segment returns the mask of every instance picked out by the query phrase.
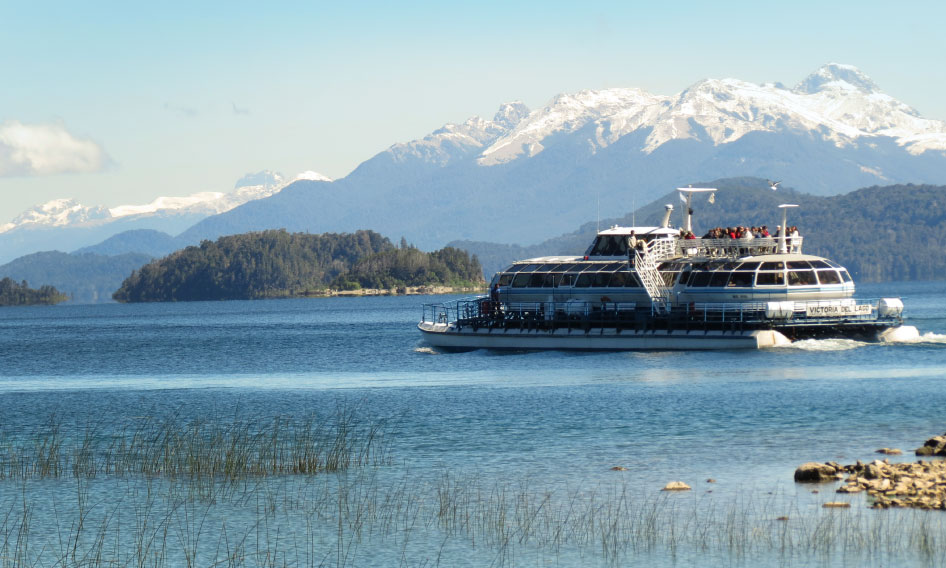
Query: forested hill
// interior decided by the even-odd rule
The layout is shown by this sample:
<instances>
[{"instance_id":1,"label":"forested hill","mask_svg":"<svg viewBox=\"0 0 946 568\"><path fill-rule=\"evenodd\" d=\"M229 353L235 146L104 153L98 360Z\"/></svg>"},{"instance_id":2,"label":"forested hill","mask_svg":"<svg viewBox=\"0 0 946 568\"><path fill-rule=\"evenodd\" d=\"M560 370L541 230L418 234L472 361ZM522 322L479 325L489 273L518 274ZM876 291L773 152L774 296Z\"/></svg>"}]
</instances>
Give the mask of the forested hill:
<instances>
[{"instance_id":1,"label":"forested hill","mask_svg":"<svg viewBox=\"0 0 946 568\"><path fill-rule=\"evenodd\" d=\"M37 289L30 288L27 282L18 283L8 277L0 278L0 306L12 306L41 304L50 305L64 301L69 298L61 293L55 288L48 285L44 285Z\"/></svg>"},{"instance_id":2,"label":"forested hill","mask_svg":"<svg viewBox=\"0 0 946 568\"><path fill-rule=\"evenodd\" d=\"M846 266L858 282L901 280L928 280L946 278L946 259L943 242L946 231L946 186L918 185L913 184L871 187L832 197L808 195L783 186L772 192L764 180L756 178L732 178L692 184L696 187L715 187L719 189L712 205L705 196L694 198L694 231L700 234L715 226L766 225L771 229L781 222L779 204L788 203L800 205L789 210L789 224L798 226L804 239L803 252L828 257ZM598 225L593 222L584 225L574 232L527 247L492 243L455 241L449 245L477 254L489 275L515 259L549 255L582 254L593 239ZM676 227L683 224L683 205L673 190L652 203L622 217L602 220L599 226L657 225L667 203L675 205L671 221Z\"/></svg>"},{"instance_id":3,"label":"forested hill","mask_svg":"<svg viewBox=\"0 0 946 568\"><path fill-rule=\"evenodd\" d=\"M143 266L127 278L113 297L121 302L184 301L242 299L303 296L318 294L330 287L353 289L364 287L392 287L433 285L482 285L482 271L476 258L452 248L425 254L402 241L399 249L386 238L372 231L339 234L329 233L318 235L272 230L223 237L214 242L204 241L198 246L191 246Z\"/></svg>"}]
</instances>

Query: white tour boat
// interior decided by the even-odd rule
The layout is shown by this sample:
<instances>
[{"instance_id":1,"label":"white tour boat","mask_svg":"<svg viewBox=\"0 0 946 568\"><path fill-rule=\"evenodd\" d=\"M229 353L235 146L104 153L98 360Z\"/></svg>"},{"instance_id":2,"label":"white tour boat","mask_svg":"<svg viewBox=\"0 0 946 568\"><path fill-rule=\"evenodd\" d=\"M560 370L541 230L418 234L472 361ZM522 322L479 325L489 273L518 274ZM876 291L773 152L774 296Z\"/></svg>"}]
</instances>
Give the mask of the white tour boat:
<instances>
[{"instance_id":1,"label":"white tour boat","mask_svg":"<svg viewBox=\"0 0 946 568\"><path fill-rule=\"evenodd\" d=\"M914 327L901 325L903 305L900 298L854 299L855 286L847 269L828 259L801 253L803 237L787 235L784 228L778 237L734 238L693 238L692 227L692 195L716 191L711 188L679 188L687 208L685 229L670 227L672 205L668 205L661 225L656 227L613 227L599 232L584 256L553 256L517 261L493 277L488 296L427 305L418 327L429 344L446 349L577 349L584 350L761 348L785 345L796 339L839 337L883 341L910 339L919 335ZM782 228L787 227L786 210L796 205L782 204Z\"/></svg>"}]
</instances>

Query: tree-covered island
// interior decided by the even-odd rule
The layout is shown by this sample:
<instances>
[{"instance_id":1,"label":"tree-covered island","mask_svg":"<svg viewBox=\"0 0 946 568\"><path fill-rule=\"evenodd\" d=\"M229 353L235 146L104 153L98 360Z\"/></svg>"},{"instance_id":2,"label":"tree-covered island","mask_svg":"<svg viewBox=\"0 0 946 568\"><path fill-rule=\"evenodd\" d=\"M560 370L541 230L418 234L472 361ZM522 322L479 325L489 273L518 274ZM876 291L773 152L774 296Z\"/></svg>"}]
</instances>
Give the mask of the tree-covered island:
<instances>
[{"instance_id":1,"label":"tree-covered island","mask_svg":"<svg viewBox=\"0 0 946 568\"><path fill-rule=\"evenodd\" d=\"M61 293L54 286L44 285L37 289L31 289L26 281L19 283L8 277L4 277L0 282L0 306L43 305L53 305L69 299L66 295Z\"/></svg>"},{"instance_id":2,"label":"tree-covered island","mask_svg":"<svg viewBox=\"0 0 946 568\"><path fill-rule=\"evenodd\" d=\"M143 266L126 279L112 297L119 302L192 301L318 296L326 294L328 290L401 289L409 287L446 286L457 288L480 288L485 285L479 261L464 251L448 248L428 253L409 245L402 239L400 246L394 246L390 240L372 231L321 234L289 233L284 230L270 230L222 237L215 242L204 241L198 246L191 246Z\"/></svg>"}]
</instances>

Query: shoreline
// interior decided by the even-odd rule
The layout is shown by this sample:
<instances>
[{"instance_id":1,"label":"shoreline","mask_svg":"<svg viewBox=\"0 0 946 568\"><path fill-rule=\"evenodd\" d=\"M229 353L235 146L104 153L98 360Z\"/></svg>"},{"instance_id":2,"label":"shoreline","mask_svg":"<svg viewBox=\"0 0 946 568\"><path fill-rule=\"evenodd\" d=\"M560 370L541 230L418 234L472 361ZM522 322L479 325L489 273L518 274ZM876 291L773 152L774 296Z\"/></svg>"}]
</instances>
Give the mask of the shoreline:
<instances>
[{"instance_id":1,"label":"shoreline","mask_svg":"<svg viewBox=\"0 0 946 568\"><path fill-rule=\"evenodd\" d=\"M398 296L421 295L444 295L466 293L486 293L485 287L463 287L441 286L408 286L384 289L365 288L356 290L337 290L331 289L311 292L302 295L288 296L292 297L346 297L369 296Z\"/></svg>"}]
</instances>

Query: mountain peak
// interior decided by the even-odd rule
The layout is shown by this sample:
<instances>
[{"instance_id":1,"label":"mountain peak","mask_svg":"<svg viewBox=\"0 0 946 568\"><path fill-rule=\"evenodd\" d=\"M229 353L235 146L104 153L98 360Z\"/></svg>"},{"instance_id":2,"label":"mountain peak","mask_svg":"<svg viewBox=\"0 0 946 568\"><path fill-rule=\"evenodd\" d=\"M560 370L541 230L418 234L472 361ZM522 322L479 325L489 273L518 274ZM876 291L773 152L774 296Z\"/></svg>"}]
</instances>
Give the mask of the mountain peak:
<instances>
[{"instance_id":1,"label":"mountain peak","mask_svg":"<svg viewBox=\"0 0 946 568\"><path fill-rule=\"evenodd\" d=\"M268 170L264 170L259 172L246 174L235 183L234 189L251 186L278 186L284 184L284 178L281 173Z\"/></svg>"},{"instance_id":2,"label":"mountain peak","mask_svg":"<svg viewBox=\"0 0 946 568\"><path fill-rule=\"evenodd\" d=\"M493 122L507 130L512 130L525 118L530 114L530 110L525 104L520 101L515 101L502 104L493 119Z\"/></svg>"},{"instance_id":3,"label":"mountain peak","mask_svg":"<svg viewBox=\"0 0 946 568\"><path fill-rule=\"evenodd\" d=\"M796 86L794 92L804 94L812 94L831 89L856 90L869 94L881 92L879 87L868 76L852 65L833 63L828 63L810 75Z\"/></svg>"}]
</instances>

